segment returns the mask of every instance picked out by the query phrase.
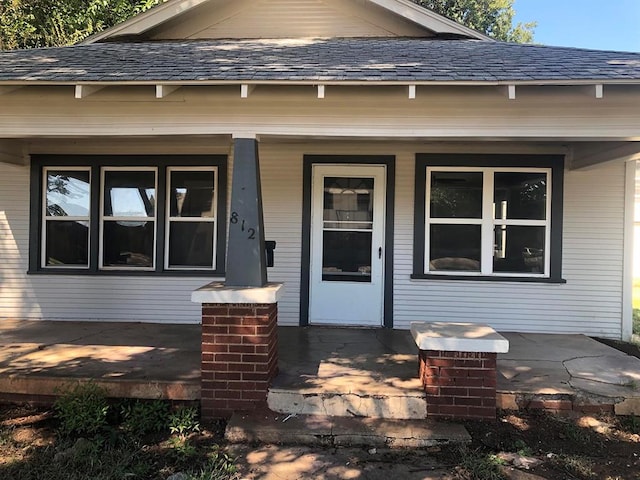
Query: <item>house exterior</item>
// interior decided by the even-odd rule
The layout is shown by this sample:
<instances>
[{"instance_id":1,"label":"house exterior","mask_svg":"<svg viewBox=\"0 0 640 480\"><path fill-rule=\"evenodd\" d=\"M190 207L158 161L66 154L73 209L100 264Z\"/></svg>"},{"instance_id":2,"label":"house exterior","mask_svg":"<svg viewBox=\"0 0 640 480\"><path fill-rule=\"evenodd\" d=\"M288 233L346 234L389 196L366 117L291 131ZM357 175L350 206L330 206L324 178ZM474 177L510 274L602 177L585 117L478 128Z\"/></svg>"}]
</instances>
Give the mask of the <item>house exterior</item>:
<instances>
[{"instance_id":1,"label":"house exterior","mask_svg":"<svg viewBox=\"0 0 640 480\"><path fill-rule=\"evenodd\" d=\"M500 43L404 0L171 0L74 47L0 52L0 318L196 323L201 320L200 306L190 301L192 292L213 280L223 281L232 262L249 262L257 252L226 254L239 240L228 232L236 227L249 240L276 242L273 266L268 268L268 280L285 284L278 305L279 325L342 325L407 329L413 320L482 322L502 331L577 333L623 339L631 337L632 269L635 159L640 157L640 54ZM255 218L263 217L264 231L238 214L231 205L246 198L231 188L243 170L234 164L239 151L258 161Z\"/></svg>"}]
</instances>

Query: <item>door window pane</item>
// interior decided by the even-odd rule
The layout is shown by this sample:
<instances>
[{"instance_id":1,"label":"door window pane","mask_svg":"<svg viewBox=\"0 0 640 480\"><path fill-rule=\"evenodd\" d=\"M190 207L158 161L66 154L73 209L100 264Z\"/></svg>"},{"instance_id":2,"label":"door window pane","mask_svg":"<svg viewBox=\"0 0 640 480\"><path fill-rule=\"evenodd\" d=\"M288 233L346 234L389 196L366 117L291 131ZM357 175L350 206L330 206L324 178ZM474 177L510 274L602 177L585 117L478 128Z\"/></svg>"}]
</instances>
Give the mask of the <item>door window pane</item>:
<instances>
[{"instance_id":1,"label":"door window pane","mask_svg":"<svg viewBox=\"0 0 640 480\"><path fill-rule=\"evenodd\" d=\"M46 182L46 216L59 216L88 217L90 210L90 174L89 170L77 171L48 170Z\"/></svg>"},{"instance_id":2,"label":"door window pane","mask_svg":"<svg viewBox=\"0 0 640 480\"><path fill-rule=\"evenodd\" d=\"M546 216L547 192L547 174L543 172L539 173L513 172L496 172L494 179L494 219L545 220Z\"/></svg>"},{"instance_id":3,"label":"door window pane","mask_svg":"<svg viewBox=\"0 0 640 480\"><path fill-rule=\"evenodd\" d=\"M430 198L430 218L464 218L477 219L482 218L483 172L449 172L435 171L431 173Z\"/></svg>"},{"instance_id":4,"label":"door window pane","mask_svg":"<svg viewBox=\"0 0 640 480\"><path fill-rule=\"evenodd\" d=\"M373 198L374 178L357 178L325 177L324 182L324 211L323 216L325 228L354 229L371 229L373 222Z\"/></svg>"},{"instance_id":5,"label":"door window pane","mask_svg":"<svg viewBox=\"0 0 640 480\"><path fill-rule=\"evenodd\" d=\"M154 238L155 230L155 222L151 221L138 222L106 221L103 226L103 266L108 267L153 267Z\"/></svg>"},{"instance_id":6,"label":"door window pane","mask_svg":"<svg viewBox=\"0 0 640 480\"><path fill-rule=\"evenodd\" d=\"M371 282L372 233L364 231L323 231L323 280L362 281Z\"/></svg>"},{"instance_id":7,"label":"door window pane","mask_svg":"<svg viewBox=\"0 0 640 480\"><path fill-rule=\"evenodd\" d=\"M156 196L155 189L155 171L104 171L104 215L116 217L154 217Z\"/></svg>"},{"instance_id":8,"label":"door window pane","mask_svg":"<svg viewBox=\"0 0 640 480\"><path fill-rule=\"evenodd\" d=\"M89 222L77 221L46 221L45 260L45 266L51 267L60 266L68 266L87 267L89 263L88 256L89 226Z\"/></svg>"},{"instance_id":9,"label":"door window pane","mask_svg":"<svg viewBox=\"0 0 640 480\"><path fill-rule=\"evenodd\" d=\"M505 273L543 273L545 268L545 254L544 250L545 240L545 227L539 226L496 226L494 232L495 243L494 252L494 271Z\"/></svg>"},{"instance_id":10,"label":"door window pane","mask_svg":"<svg viewBox=\"0 0 640 480\"><path fill-rule=\"evenodd\" d=\"M170 226L169 243L169 267L213 267L214 223L210 222L171 222Z\"/></svg>"},{"instance_id":11,"label":"door window pane","mask_svg":"<svg viewBox=\"0 0 640 480\"><path fill-rule=\"evenodd\" d=\"M429 271L470 271L479 272L481 265L481 225L445 225L438 224L430 226L430 256Z\"/></svg>"},{"instance_id":12,"label":"door window pane","mask_svg":"<svg viewBox=\"0 0 640 480\"><path fill-rule=\"evenodd\" d=\"M205 217L210 218L215 217L215 192L214 188L215 184L215 172L212 170L208 171L170 171L170 188L169 209L171 217Z\"/></svg>"}]
</instances>

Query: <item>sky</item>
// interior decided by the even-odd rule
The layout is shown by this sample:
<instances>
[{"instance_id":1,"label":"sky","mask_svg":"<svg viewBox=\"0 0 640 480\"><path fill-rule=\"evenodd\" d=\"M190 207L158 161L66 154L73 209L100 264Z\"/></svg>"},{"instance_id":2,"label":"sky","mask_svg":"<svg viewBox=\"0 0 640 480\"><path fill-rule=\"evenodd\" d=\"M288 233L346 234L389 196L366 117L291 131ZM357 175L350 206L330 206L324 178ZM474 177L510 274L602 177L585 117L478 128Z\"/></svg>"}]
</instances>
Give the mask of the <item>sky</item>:
<instances>
[{"instance_id":1,"label":"sky","mask_svg":"<svg viewBox=\"0 0 640 480\"><path fill-rule=\"evenodd\" d=\"M515 23L533 21L537 21L538 25L535 30L534 42L539 44L610 50L640 52L640 0L515 0L514 5L516 12Z\"/></svg>"}]
</instances>

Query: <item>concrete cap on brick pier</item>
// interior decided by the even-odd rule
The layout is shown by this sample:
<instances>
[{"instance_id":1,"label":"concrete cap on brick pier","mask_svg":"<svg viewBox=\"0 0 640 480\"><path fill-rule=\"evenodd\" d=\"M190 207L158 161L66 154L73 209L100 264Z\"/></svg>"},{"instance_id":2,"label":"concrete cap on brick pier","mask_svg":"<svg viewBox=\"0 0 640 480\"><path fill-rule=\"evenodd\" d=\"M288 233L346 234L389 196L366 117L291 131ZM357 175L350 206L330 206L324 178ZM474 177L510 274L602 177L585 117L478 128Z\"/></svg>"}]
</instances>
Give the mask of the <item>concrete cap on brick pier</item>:
<instances>
[{"instance_id":1,"label":"concrete cap on brick pier","mask_svg":"<svg viewBox=\"0 0 640 480\"><path fill-rule=\"evenodd\" d=\"M411 332L416 344L420 350L475 352L498 353L507 353L509 349L509 341L489 326L485 324L461 323L433 322L412 322L411 327Z\"/></svg>"}]
</instances>

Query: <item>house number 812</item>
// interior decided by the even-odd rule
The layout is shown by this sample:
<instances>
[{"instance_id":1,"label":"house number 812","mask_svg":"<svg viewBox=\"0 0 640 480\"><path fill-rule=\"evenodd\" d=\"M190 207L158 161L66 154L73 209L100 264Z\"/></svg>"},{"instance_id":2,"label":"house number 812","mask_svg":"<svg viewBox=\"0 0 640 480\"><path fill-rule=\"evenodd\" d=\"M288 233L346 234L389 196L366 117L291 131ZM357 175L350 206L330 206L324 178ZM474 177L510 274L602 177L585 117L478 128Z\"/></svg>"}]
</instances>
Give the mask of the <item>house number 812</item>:
<instances>
[{"instance_id":1,"label":"house number 812","mask_svg":"<svg viewBox=\"0 0 640 480\"><path fill-rule=\"evenodd\" d=\"M248 234L247 238L252 240L255 239L255 235L256 231L254 228L246 228L245 223L245 219L240 219L238 213L234 211L235 212L231 212L230 223L235 225L236 224L240 223L241 225L241 231L245 231L246 230Z\"/></svg>"}]
</instances>

